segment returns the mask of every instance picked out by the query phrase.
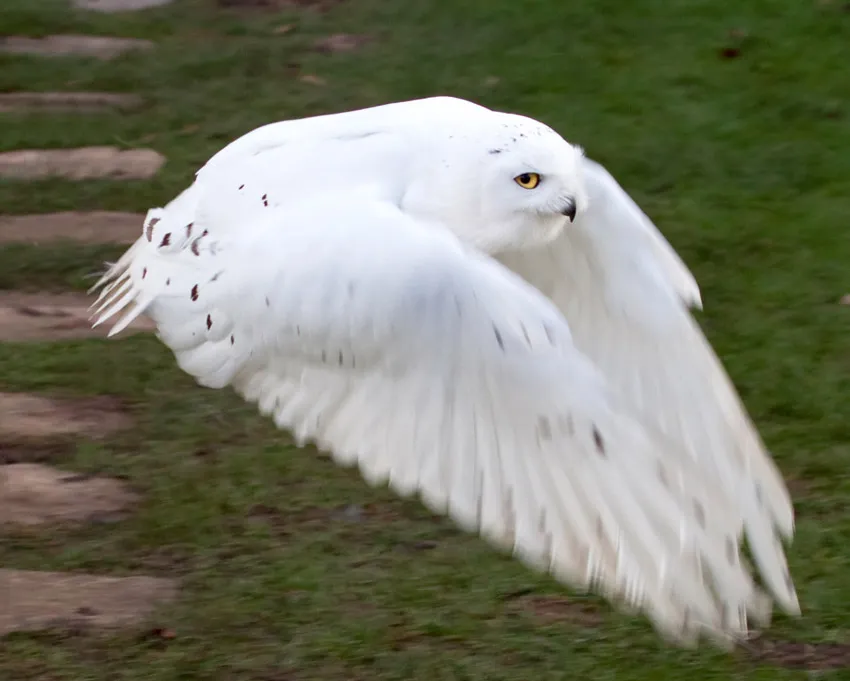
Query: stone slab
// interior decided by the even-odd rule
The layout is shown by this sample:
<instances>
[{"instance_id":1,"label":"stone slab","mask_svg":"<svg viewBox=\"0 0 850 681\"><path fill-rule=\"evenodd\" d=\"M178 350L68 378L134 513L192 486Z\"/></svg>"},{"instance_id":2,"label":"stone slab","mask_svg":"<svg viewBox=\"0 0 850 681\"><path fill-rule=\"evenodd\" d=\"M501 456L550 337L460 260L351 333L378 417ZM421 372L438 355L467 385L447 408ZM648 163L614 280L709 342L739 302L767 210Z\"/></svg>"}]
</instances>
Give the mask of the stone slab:
<instances>
[{"instance_id":1,"label":"stone slab","mask_svg":"<svg viewBox=\"0 0 850 681\"><path fill-rule=\"evenodd\" d=\"M58 177L73 180L102 179L147 179L155 175L166 160L161 154L149 149L124 149L104 146L72 149L30 150L20 150L0 153L0 177L5 178L31 180Z\"/></svg>"},{"instance_id":2,"label":"stone slab","mask_svg":"<svg viewBox=\"0 0 850 681\"><path fill-rule=\"evenodd\" d=\"M131 244L141 236L144 218L143 214L107 211L80 212L69 211L56 213L10 216L0 215L0 243L24 243L32 245L39 245L66 239L93 244Z\"/></svg>"},{"instance_id":3,"label":"stone slab","mask_svg":"<svg viewBox=\"0 0 850 681\"><path fill-rule=\"evenodd\" d=\"M164 6L171 3L174 0L73 0L74 6L80 9L108 13L116 13L121 12L136 11Z\"/></svg>"},{"instance_id":4,"label":"stone slab","mask_svg":"<svg viewBox=\"0 0 850 681\"><path fill-rule=\"evenodd\" d=\"M45 341L90 338L106 338L110 324L104 324L94 329L91 328L90 315L90 306L96 298L82 294L65 293L61 294L0 292L0 342ZM133 322L123 334L154 331L155 327L152 321L143 315Z\"/></svg>"},{"instance_id":5,"label":"stone slab","mask_svg":"<svg viewBox=\"0 0 850 681\"><path fill-rule=\"evenodd\" d=\"M138 499L120 480L82 475L35 463L16 463L0 466L0 528L11 526L34 526L66 522L78 523L103 518L120 518Z\"/></svg>"},{"instance_id":6,"label":"stone slab","mask_svg":"<svg viewBox=\"0 0 850 681\"><path fill-rule=\"evenodd\" d=\"M157 607L172 601L177 597L178 589L175 581L145 576L116 577L66 573L0 569L0 637L15 632L33 632L59 627L115 629L134 627L150 617Z\"/></svg>"},{"instance_id":7,"label":"stone slab","mask_svg":"<svg viewBox=\"0 0 850 681\"><path fill-rule=\"evenodd\" d=\"M0 392L0 440L7 442L42 440L66 436L102 437L132 426L132 421L116 398L107 396L60 399L28 393Z\"/></svg>"},{"instance_id":8,"label":"stone slab","mask_svg":"<svg viewBox=\"0 0 850 681\"><path fill-rule=\"evenodd\" d=\"M91 92L15 92L11 93L0 93L0 113L53 112L73 112L86 113L113 110L125 110L135 108L142 104L142 98L136 95L128 94Z\"/></svg>"},{"instance_id":9,"label":"stone slab","mask_svg":"<svg viewBox=\"0 0 850 681\"><path fill-rule=\"evenodd\" d=\"M108 60L131 51L152 49L155 45L152 41L129 38L69 34L67 35L53 35L40 38L34 38L22 36L10 36L0 37L0 53L54 57L90 57L104 60Z\"/></svg>"}]
</instances>

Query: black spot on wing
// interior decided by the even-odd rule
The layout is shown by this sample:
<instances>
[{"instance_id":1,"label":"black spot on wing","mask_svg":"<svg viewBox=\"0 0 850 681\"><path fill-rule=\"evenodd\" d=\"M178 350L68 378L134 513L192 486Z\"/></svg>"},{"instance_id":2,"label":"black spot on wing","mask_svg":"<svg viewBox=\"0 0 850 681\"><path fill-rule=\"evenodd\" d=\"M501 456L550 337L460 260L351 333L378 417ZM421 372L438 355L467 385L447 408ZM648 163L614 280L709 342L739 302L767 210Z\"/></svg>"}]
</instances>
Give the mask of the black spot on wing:
<instances>
[{"instance_id":1,"label":"black spot on wing","mask_svg":"<svg viewBox=\"0 0 850 681\"><path fill-rule=\"evenodd\" d=\"M503 338L498 328L493 324L493 329L496 340L501 350L504 351L505 347Z\"/></svg>"},{"instance_id":2,"label":"black spot on wing","mask_svg":"<svg viewBox=\"0 0 850 681\"><path fill-rule=\"evenodd\" d=\"M592 432L595 446L598 454L604 458L607 458L607 454L605 448L605 444L603 439L598 429L594 424Z\"/></svg>"},{"instance_id":3,"label":"black spot on wing","mask_svg":"<svg viewBox=\"0 0 850 681\"><path fill-rule=\"evenodd\" d=\"M150 221L145 228L145 235L148 242L152 241L153 230L155 226L160 220L160 218L153 217Z\"/></svg>"}]
</instances>

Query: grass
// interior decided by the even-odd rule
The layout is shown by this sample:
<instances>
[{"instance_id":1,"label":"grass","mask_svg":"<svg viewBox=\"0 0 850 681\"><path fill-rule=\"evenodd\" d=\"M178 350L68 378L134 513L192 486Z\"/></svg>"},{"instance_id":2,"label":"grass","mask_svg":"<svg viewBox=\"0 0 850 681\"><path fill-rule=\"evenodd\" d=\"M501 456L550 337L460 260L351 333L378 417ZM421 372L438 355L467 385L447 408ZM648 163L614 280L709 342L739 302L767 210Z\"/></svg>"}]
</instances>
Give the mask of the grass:
<instances>
[{"instance_id":1,"label":"grass","mask_svg":"<svg viewBox=\"0 0 850 681\"><path fill-rule=\"evenodd\" d=\"M169 162L154 180L136 182L0 182L0 204L7 213L97 209L143 210L166 201L190 182L194 170L226 142L264 122L435 94L453 94L541 118L605 164L659 224L698 276L707 307L700 319L797 495L798 536L789 554L805 613L799 621L778 618L768 633L774 640L850 644L850 511L850 408L849 311L836 303L848 289L850 182L850 14L841 0L790 3L784 0L617 0L468 0L464 2L349 0L322 12L307 7L222 9L212 0L180 0L170 7L124 15L77 14L60 1L3 0L3 32L13 34L96 33L153 39L156 52L129 54L111 62L0 56L0 90L103 90L136 92L147 99L144 109L118 115L2 115L0 150L104 144L151 147L166 154ZM0 680L114 679L235 681L507 679L809 679L812 672L706 649L682 652L661 646L644 620L617 614L595 598L573 597L576 607L559 605L566 591L427 514L419 505L364 486L354 472L338 469L315 452L294 450L286 437L230 394L200 389L179 372L168 352L151 338L0 346L0 389L117 395L131 403L138 427L105 443L80 442L61 463L68 468L126 476L146 499L136 516L119 524L3 537L0 565L122 574L133 571L182 578L182 599L159 613L157 623L177 633L167 643L129 635L15 635L0 642ZM119 250L67 245L0 249L0 289L85 289L85 275ZM315 40L337 31L370 35L374 40L351 53L321 54L310 48ZM579 607L603 621L596 625L577 614ZM850 678L850 670L835 670L828 678ZM301 80L308 73L325 84Z\"/></svg>"}]
</instances>

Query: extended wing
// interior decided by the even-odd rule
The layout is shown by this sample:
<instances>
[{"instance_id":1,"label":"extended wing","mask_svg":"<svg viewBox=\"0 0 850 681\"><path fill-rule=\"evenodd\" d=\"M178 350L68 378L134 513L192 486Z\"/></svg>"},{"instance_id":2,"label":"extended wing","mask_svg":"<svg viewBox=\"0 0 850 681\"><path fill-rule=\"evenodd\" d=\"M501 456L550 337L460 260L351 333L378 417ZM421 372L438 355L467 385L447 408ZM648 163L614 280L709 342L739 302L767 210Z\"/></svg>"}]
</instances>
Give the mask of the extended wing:
<instances>
[{"instance_id":1,"label":"extended wing","mask_svg":"<svg viewBox=\"0 0 850 681\"><path fill-rule=\"evenodd\" d=\"M315 441L343 464L356 464L370 483L386 482L401 495L419 493L428 506L571 585L599 589L610 598L645 610L659 629L679 642L691 641L700 630L724 637L746 633L748 611L763 618L766 604L737 553L741 525L727 491L707 477L679 445L640 425L591 363L574 346L565 319L540 293L496 262L466 250L440 226L418 224L364 189L257 207L253 198L237 211L222 186L206 193L202 183L195 198L149 214L143 236L105 276L96 323L115 319L117 331L137 314L149 314L182 368L207 387L231 386L303 441ZM235 166L222 182L251 185L259 196L270 175Z\"/></svg>"},{"instance_id":2,"label":"extended wing","mask_svg":"<svg viewBox=\"0 0 850 681\"><path fill-rule=\"evenodd\" d=\"M763 444L724 369L687 308L700 305L699 290L693 276L657 229L605 169L588 159L585 167L590 203L587 212L547 247L502 255L498 259L535 286L557 305L569 322L577 347L601 369L607 380L640 416L672 438L707 476L717 476L734 503L730 510L744 522L750 547L769 589L788 612L799 613L799 606L776 529L788 537L793 533L793 506L781 476Z\"/></svg>"}]
</instances>

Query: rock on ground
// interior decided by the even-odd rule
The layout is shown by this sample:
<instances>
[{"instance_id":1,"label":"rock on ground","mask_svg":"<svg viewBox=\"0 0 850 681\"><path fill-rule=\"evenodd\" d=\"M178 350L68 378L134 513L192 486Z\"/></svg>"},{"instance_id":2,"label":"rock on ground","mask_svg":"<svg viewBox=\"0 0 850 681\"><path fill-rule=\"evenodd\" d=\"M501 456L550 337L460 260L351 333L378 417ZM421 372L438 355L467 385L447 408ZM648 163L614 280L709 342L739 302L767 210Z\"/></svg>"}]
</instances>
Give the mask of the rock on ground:
<instances>
[{"instance_id":1,"label":"rock on ground","mask_svg":"<svg viewBox=\"0 0 850 681\"><path fill-rule=\"evenodd\" d=\"M64 573L0 569L0 637L18 631L38 631L57 627L72 628L100 628L111 629L133 627L148 618L158 606L174 600L178 594L175 581L144 576L116 577Z\"/></svg>"},{"instance_id":2,"label":"rock on ground","mask_svg":"<svg viewBox=\"0 0 850 681\"><path fill-rule=\"evenodd\" d=\"M0 53L57 57L90 57L105 60L112 59L129 51L152 49L155 45L150 41L137 39L100 36L69 35L53 35L40 38L33 38L21 36L12 36L0 37Z\"/></svg>"},{"instance_id":3,"label":"rock on ground","mask_svg":"<svg viewBox=\"0 0 850 681\"><path fill-rule=\"evenodd\" d=\"M0 178L25 179L29 180L51 177L60 177L73 180L98 179L147 179L155 175L166 160L161 154L149 149L131 149L127 150L105 146L70 149L32 150L20 150L0 153Z\"/></svg>"},{"instance_id":4,"label":"rock on ground","mask_svg":"<svg viewBox=\"0 0 850 681\"><path fill-rule=\"evenodd\" d=\"M0 527L15 525L20 526L33 526L64 522L111 521L119 519L137 500L137 496L118 480L83 475L56 469L46 465L31 463L18 463L0 466Z\"/></svg>"},{"instance_id":5,"label":"rock on ground","mask_svg":"<svg viewBox=\"0 0 850 681\"><path fill-rule=\"evenodd\" d=\"M2 292L0 296L0 342L43 341L91 338L105 338L110 328L108 323L93 329L89 320L91 313L89 308L96 298L82 294L65 293L61 294ZM155 327L150 319L142 315L131 323L127 330L122 332L120 337L133 333L154 331Z\"/></svg>"},{"instance_id":6,"label":"rock on ground","mask_svg":"<svg viewBox=\"0 0 850 681\"><path fill-rule=\"evenodd\" d=\"M144 215L135 213L104 211L82 212L69 211L57 213L14 216L0 215L0 243L23 243L37 245L63 239L100 244L110 243L123 244L132 244L142 233Z\"/></svg>"}]
</instances>

